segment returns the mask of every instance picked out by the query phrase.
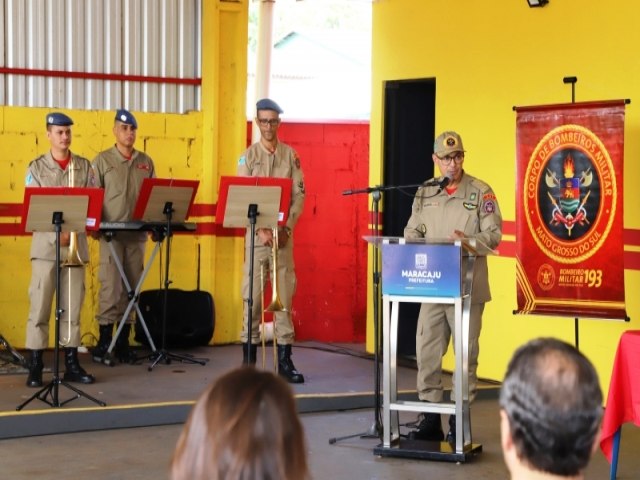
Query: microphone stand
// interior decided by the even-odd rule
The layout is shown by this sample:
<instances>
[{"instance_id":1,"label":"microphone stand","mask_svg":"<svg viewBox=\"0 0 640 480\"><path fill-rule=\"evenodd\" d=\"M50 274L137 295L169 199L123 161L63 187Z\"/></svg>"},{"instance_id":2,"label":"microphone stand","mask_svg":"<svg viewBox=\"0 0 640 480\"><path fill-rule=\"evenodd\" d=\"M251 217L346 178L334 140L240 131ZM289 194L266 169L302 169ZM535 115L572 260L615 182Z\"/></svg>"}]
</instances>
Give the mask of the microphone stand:
<instances>
[{"instance_id":1,"label":"microphone stand","mask_svg":"<svg viewBox=\"0 0 640 480\"><path fill-rule=\"evenodd\" d=\"M381 297L380 292L379 249L378 244L372 242L373 250L373 263L372 267L373 291L373 310L374 332L374 379L375 383L374 392L374 422L366 432L339 437L334 437L329 440L329 444L334 444L340 441L355 437L366 438L378 438L382 440L383 431L381 418L380 377L380 319L379 314ZM428 182L419 184L396 186L380 186L382 185L355 190L345 190L342 195L349 195L365 193L372 193L373 207L373 226L374 236L379 236L379 204L381 197L381 192L391 190L426 186Z\"/></svg>"},{"instance_id":2,"label":"microphone stand","mask_svg":"<svg viewBox=\"0 0 640 480\"><path fill-rule=\"evenodd\" d=\"M148 368L148 371L152 371L155 366L162 361L166 364L170 364L173 360L194 364L198 364L203 366L207 363L208 359L202 358L196 358L190 355L178 354L170 352L166 349L166 335L169 287L172 282L169 276L170 259L172 236L173 236L172 227L173 202L166 202L163 209L166 220L164 228L158 231L158 237L160 242L164 237L165 245L165 270L164 274L165 278L163 290L161 346L160 350L152 353L149 358L153 360L151 364Z\"/></svg>"}]
</instances>

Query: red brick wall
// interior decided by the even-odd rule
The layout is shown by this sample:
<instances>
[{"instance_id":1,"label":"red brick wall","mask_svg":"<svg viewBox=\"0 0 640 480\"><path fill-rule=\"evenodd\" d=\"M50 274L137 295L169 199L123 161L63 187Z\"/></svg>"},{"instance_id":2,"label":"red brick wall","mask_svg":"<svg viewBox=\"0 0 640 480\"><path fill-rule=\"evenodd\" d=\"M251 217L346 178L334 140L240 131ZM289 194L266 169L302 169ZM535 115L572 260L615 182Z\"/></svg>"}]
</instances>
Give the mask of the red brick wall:
<instances>
[{"instance_id":1,"label":"red brick wall","mask_svg":"<svg viewBox=\"0 0 640 480\"><path fill-rule=\"evenodd\" d=\"M364 194L347 196L341 194L345 190L367 187L369 162L369 123L283 123L279 131L280 140L297 149L305 176L306 194L305 209L295 231L295 258L298 284L293 306L297 340L310 340L344 342L364 341L366 331L367 243L361 238L368 233L368 196Z\"/></svg>"}]
</instances>

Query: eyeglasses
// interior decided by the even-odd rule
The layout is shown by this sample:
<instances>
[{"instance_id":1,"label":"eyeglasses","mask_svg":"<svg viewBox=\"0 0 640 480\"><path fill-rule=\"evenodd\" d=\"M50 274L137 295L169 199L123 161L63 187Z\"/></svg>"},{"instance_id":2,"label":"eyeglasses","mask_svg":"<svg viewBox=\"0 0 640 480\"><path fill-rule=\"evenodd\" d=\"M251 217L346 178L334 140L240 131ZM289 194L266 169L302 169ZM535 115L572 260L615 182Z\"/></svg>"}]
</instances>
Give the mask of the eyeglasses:
<instances>
[{"instance_id":1,"label":"eyeglasses","mask_svg":"<svg viewBox=\"0 0 640 480\"><path fill-rule=\"evenodd\" d=\"M454 155L449 155L442 157L438 157L442 164L446 166L450 165L453 160L457 164L461 164L464 159L464 153L459 152Z\"/></svg>"},{"instance_id":2,"label":"eyeglasses","mask_svg":"<svg viewBox=\"0 0 640 480\"><path fill-rule=\"evenodd\" d=\"M266 126L269 125L273 127L274 127L280 124L280 119L271 119L257 118L257 122L262 126Z\"/></svg>"}]
</instances>

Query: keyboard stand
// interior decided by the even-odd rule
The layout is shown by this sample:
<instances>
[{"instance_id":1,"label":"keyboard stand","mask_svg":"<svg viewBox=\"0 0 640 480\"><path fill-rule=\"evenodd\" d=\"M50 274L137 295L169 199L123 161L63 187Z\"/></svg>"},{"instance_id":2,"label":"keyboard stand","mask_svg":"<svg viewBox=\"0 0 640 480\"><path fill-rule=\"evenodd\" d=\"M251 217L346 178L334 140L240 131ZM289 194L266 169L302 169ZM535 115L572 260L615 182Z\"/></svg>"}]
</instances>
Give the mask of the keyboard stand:
<instances>
[{"instance_id":1,"label":"keyboard stand","mask_svg":"<svg viewBox=\"0 0 640 480\"><path fill-rule=\"evenodd\" d=\"M149 259L145 265L141 276L134 290L132 290L123 268L120 258L116 254L115 248L111 242L114 232L105 232L106 241L109 245L110 250L123 282L128 292L129 302L121 320L119 321L118 326L106 353L103 362L106 365L110 366L114 365L114 360L111 353L126 322L132 309L135 307L137 315L137 321L141 323L144 332L149 342L149 345L153 353L157 351L138 304L139 295L143 284L150 270L150 268L162 244L162 240L156 241L154 248Z\"/></svg>"}]
</instances>

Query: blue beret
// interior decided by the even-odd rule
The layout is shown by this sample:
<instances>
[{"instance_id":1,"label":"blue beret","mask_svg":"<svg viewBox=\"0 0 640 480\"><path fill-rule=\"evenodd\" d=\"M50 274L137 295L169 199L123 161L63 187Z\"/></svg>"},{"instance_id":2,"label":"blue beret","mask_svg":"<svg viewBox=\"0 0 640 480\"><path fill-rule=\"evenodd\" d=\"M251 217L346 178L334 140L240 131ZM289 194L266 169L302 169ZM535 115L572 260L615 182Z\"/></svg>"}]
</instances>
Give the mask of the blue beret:
<instances>
[{"instance_id":1,"label":"blue beret","mask_svg":"<svg viewBox=\"0 0 640 480\"><path fill-rule=\"evenodd\" d=\"M261 110L272 110L282 115L283 111L277 103L272 100L268 98L266 98L259 100L256 104L256 108L258 111Z\"/></svg>"},{"instance_id":2,"label":"blue beret","mask_svg":"<svg viewBox=\"0 0 640 480\"><path fill-rule=\"evenodd\" d=\"M68 116L62 113L56 112L47 114L46 119L46 126L68 126L73 125L72 119Z\"/></svg>"},{"instance_id":3,"label":"blue beret","mask_svg":"<svg viewBox=\"0 0 640 480\"><path fill-rule=\"evenodd\" d=\"M136 120L134 116L128 111L124 109L119 109L116 113L115 120L120 122L131 126L136 129L138 128Z\"/></svg>"}]
</instances>

